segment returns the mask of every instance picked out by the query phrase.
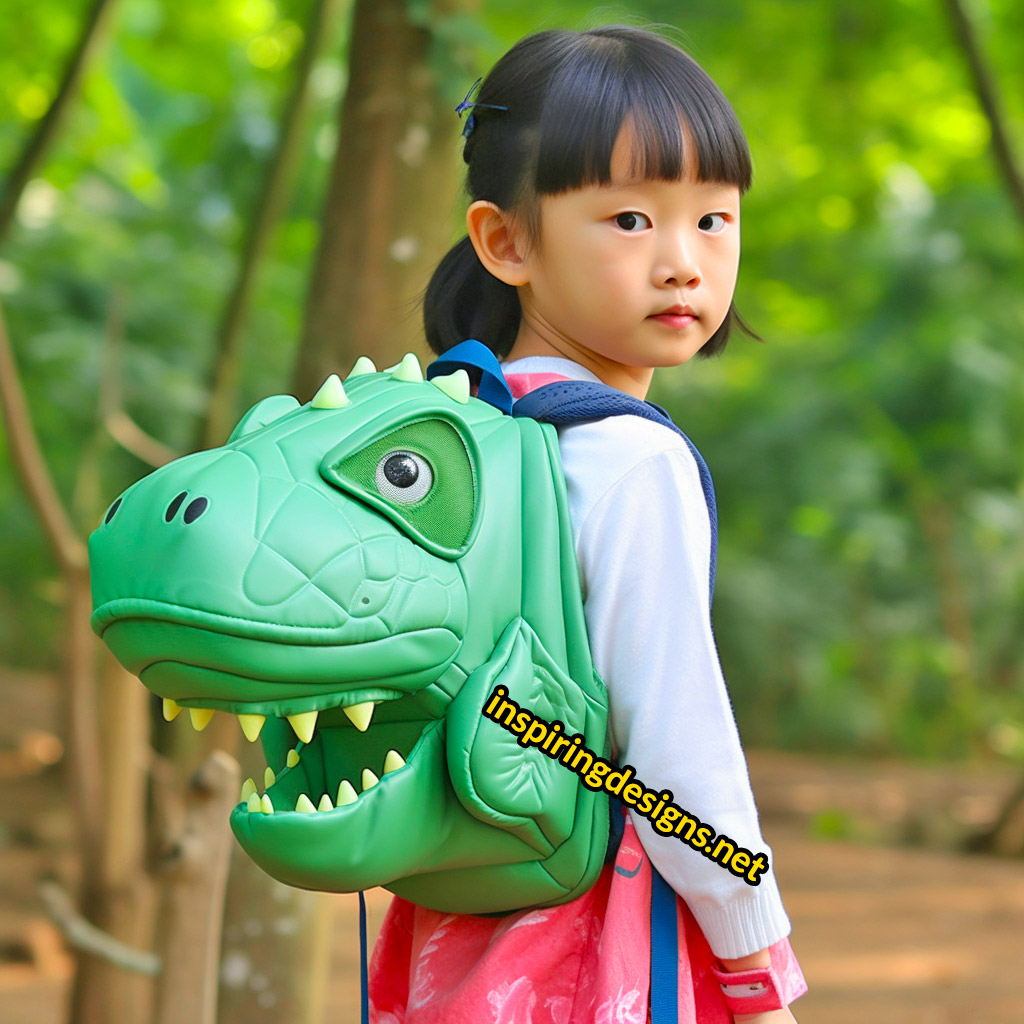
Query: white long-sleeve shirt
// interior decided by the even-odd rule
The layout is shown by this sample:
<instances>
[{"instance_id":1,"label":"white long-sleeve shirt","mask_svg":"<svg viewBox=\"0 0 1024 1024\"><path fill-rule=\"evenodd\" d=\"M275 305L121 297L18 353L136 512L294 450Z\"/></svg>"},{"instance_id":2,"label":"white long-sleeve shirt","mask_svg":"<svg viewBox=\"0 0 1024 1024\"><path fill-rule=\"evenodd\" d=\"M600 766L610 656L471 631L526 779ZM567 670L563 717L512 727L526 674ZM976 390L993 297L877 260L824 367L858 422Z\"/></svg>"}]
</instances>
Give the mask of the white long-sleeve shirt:
<instances>
[{"instance_id":1,"label":"white long-sleeve shirt","mask_svg":"<svg viewBox=\"0 0 1024 1024\"><path fill-rule=\"evenodd\" d=\"M696 462L684 439L666 426L634 415L617 415L594 421L557 427L594 666L608 688L613 751L621 764L635 767L634 780L653 790L670 789L676 805L753 853L766 853L769 865L755 887L695 850L678 837L659 834L648 819L630 807L631 821L652 863L693 912L716 956L735 959L770 946L792 930L774 875L772 853L762 837L746 764L711 628L709 601L710 522ZM557 373L573 379L600 381L589 369L561 357L532 356L501 364L505 373Z\"/></svg>"}]
</instances>

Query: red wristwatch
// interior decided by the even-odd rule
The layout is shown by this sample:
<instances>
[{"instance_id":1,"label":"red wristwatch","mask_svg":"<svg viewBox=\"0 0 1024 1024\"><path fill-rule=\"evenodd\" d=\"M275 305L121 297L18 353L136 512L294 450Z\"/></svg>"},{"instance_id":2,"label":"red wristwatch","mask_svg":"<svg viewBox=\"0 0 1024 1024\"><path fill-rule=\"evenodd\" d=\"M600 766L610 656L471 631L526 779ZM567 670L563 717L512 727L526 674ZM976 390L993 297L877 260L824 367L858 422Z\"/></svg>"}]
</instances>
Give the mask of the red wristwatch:
<instances>
[{"instance_id":1,"label":"red wristwatch","mask_svg":"<svg viewBox=\"0 0 1024 1024\"><path fill-rule=\"evenodd\" d=\"M711 971L721 988L728 1008L733 1014L746 1014L759 1013L780 1009L789 1004L783 1000L783 985L775 969L770 966L735 972L725 971L712 964Z\"/></svg>"}]
</instances>

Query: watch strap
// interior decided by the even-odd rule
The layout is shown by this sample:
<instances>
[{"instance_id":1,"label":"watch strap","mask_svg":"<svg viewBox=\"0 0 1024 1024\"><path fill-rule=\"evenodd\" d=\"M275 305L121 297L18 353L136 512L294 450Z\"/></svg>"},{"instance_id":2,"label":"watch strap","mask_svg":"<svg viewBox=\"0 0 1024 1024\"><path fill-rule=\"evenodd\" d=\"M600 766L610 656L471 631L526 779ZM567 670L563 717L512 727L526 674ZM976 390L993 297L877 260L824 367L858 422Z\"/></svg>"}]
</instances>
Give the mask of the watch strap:
<instances>
[{"instance_id":1,"label":"watch strap","mask_svg":"<svg viewBox=\"0 0 1024 1024\"><path fill-rule=\"evenodd\" d=\"M711 971L721 988L728 1008L733 1014L744 1014L761 1013L782 1008L790 1002L784 998L782 982L774 967L770 966L734 972L723 970L712 964Z\"/></svg>"}]
</instances>

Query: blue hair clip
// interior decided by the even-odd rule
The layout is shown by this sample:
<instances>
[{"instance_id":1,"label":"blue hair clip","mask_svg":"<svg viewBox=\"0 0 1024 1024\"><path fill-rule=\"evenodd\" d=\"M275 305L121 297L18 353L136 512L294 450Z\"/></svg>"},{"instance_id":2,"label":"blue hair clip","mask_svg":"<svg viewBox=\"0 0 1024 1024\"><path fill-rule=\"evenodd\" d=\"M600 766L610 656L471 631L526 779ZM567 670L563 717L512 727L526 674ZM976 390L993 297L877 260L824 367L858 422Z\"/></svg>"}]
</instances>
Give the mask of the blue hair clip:
<instances>
[{"instance_id":1,"label":"blue hair clip","mask_svg":"<svg viewBox=\"0 0 1024 1024\"><path fill-rule=\"evenodd\" d=\"M506 110L510 109L506 106L502 106L480 103L470 103L470 95L475 91L482 81L482 77L476 80L468 91L465 98L454 110L460 118L465 111L473 107L487 107L493 109ZM472 131L475 125L475 117L471 112L462 132L463 138L468 138Z\"/></svg>"}]
</instances>

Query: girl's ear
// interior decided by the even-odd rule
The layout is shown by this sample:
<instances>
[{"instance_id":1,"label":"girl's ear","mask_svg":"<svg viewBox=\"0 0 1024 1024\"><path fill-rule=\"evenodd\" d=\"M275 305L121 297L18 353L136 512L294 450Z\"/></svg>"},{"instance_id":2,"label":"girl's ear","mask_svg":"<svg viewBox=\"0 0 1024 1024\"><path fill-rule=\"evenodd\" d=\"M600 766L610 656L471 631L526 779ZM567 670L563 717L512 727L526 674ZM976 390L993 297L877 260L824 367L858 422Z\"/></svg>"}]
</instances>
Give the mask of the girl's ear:
<instances>
[{"instance_id":1,"label":"girl's ear","mask_svg":"<svg viewBox=\"0 0 1024 1024\"><path fill-rule=\"evenodd\" d=\"M470 205L466 214L467 230L473 246L481 263L495 277L509 285L517 286L529 283L528 267L521 257L518 238L511 218L494 203L479 199Z\"/></svg>"}]
</instances>

